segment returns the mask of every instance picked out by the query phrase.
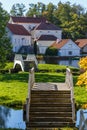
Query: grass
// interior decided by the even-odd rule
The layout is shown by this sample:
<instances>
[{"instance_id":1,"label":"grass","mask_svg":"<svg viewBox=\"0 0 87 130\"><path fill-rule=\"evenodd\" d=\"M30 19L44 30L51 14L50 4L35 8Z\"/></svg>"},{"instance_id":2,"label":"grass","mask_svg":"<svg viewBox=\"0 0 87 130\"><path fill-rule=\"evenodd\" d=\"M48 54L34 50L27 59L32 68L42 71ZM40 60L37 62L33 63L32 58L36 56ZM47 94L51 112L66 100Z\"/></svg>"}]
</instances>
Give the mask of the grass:
<instances>
[{"instance_id":1,"label":"grass","mask_svg":"<svg viewBox=\"0 0 87 130\"><path fill-rule=\"evenodd\" d=\"M5 105L15 107L22 107L22 106L25 101L27 95L28 83L28 73L19 73L17 74L1 74L0 77L0 103L1 105Z\"/></svg>"},{"instance_id":2,"label":"grass","mask_svg":"<svg viewBox=\"0 0 87 130\"><path fill-rule=\"evenodd\" d=\"M0 74L0 105L4 105L16 108L21 108L26 100L28 87L28 79L29 75L28 72L19 72L21 73L10 74L6 73L8 74ZM53 72L46 72L44 73L40 72L36 72L35 75L35 81L38 82L64 82L65 80L65 72L57 72L56 74L55 70L58 69L60 69L61 70L66 68L66 66L55 65L49 64L39 64L38 68L40 69L38 70L42 69L44 70L45 68L51 70L53 70ZM87 104L87 91L83 86L83 88L75 86L75 84L77 80L77 76L73 76L74 80L74 87L75 99L77 106L77 107L81 107L85 104ZM7 63L7 67L6 65L5 69L12 67L12 63ZM73 67L72 68L73 70L77 70L78 72L78 69Z\"/></svg>"},{"instance_id":3,"label":"grass","mask_svg":"<svg viewBox=\"0 0 87 130\"><path fill-rule=\"evenodd\" d=\"M21 108L23 105L25 101L27 96L28 84L28 79L29 75L26 71L26 73L24 72L20 72L22 73L10 74L0 74L0 104L3 105L4 105L16 108ZM36 82L64 82L65 80L65 75L62 73L35 73L35 78ZM77 76L74 76L74 84L75 100L78 107L80 107L87 103L87 92L85 88L83 86L83 88L75 86L75 84L77 80Z\"/></svg>"},{"instance_id":4,"label":"grass","mask_svg":"<svg viewBox=\"0 0 87 130\"><path fill-rule=\"evenodd\" d=\"M39 70L46 70L50 72L56 72L57 70L64 71L65 71L67 66L63 65L49 64L39 64L38 67ZM77 70L78 72L79 69L74 67L70 67L70 66L68 67L72 70Z\"/></svg>"}]
</instances>

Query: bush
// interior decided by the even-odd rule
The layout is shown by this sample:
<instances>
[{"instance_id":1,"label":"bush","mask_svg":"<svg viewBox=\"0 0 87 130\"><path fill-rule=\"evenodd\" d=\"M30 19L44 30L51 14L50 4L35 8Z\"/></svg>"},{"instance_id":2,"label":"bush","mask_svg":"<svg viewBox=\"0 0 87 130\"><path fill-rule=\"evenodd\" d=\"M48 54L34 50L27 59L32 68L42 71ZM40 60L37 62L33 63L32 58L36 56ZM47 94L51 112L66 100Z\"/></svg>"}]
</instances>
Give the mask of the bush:
<instances>
[{"instance_id":1,"label":"bush","mask_svg":"<svg viewBox=\"0 0 87 130\"><path fill-rule=\"evenodd\" d=\"M48 56L46 55L51 56L57 56L58 54L58 50L56 48L52 47L48 47L46 50L45 55Z\"/></svg>"}]
</instances>

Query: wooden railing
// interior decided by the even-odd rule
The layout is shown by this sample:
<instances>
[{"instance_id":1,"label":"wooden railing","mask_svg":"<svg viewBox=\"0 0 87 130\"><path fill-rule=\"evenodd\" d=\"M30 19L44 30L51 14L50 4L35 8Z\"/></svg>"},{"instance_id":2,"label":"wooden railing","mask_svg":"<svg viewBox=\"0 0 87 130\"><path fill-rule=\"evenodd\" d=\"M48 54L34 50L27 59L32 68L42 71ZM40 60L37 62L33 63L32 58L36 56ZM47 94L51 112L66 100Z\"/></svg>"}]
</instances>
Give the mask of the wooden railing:
<instances>
[{"instance_id":1,"label":"wooden railing","mask_svg":"<svg viewBox=\"0 0 87 130\"><path fill-rule=\"evenodd\" d=\"M69 68L67 68L66 71L66 77L65 81L67 85L71 91L71 96L72 110L72 120L75 121L75 104L74 97L73 84L73 79L72 74Z\"/></svg>"},{"instance_id":2,"label":"wooden railing","mask_svg":"<svg viewBox=\"0 0 87 130\"><path fill-rule=\"evenodd\" d=\"M85 114L85 112L83 112L83 110L80 110L80 121L79 121L79 130L87 130L87 118L85 119L84 114ZM87 112L86 112L87 113Z\"/></svg>"},{"instance_id":3,"label":"wooden railing","mask_svg":"<svg viewBox=\"0 0 87 130\"><path fill-rule=\"evenodd\" d=\"M30 106L31 94L31 90L35 81L34 72L34 68L32 68L29 73L28 87L28 95L26 101L26 122L29 122L29 112Z\"/></svg>"}]
</instances>

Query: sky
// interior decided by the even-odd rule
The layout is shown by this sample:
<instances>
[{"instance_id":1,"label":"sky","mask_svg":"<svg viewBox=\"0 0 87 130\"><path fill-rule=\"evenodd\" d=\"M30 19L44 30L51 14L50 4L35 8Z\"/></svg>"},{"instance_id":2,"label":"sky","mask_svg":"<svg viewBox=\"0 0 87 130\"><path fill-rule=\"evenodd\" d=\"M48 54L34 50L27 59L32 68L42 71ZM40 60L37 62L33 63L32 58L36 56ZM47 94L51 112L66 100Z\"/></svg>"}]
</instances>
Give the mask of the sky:
<instances>
[{"instance_id":1,"label":"sky","mask_svg":"<svg viewBox=\"0 0 87 130\"><path fill-rule=\"evenodd\" d=\"M68 1L72 4L76 3L78 5L79 4L87 10L87 0L41 0L43 1L39 0L28 0L30 1L26 0L0 0L1 4L2 2L2 7L9 13L11 9L13 4L20 3L21 4L22 3L26 6L27 10L29 6L27 6L31 3L34 3L41 2L45 4L47 4L51 2L55 5L57 5L59 1L63 2L67 2Z\"/></svg>"}]
</instances>

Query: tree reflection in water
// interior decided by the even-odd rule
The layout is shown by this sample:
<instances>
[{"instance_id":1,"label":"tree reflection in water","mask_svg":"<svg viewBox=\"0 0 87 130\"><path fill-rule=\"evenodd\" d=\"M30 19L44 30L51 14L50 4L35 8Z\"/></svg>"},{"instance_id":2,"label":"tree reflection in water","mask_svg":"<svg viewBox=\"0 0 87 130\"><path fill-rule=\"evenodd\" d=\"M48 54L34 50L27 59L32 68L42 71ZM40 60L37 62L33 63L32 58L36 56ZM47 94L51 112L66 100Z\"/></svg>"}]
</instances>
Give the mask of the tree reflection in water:
<instances>
[{"instance_id":1,"label":"tree reflection in water","mask_svg":"<svg viewBox=\"0 0 87 130\"><path fill-rule=\"evenodd\" d=\"M6 107L0 106L0 128L6 128L6 123L8 119L7 118L9 115L10 117L10 109Z\"/></svg>"}]
</instances>

